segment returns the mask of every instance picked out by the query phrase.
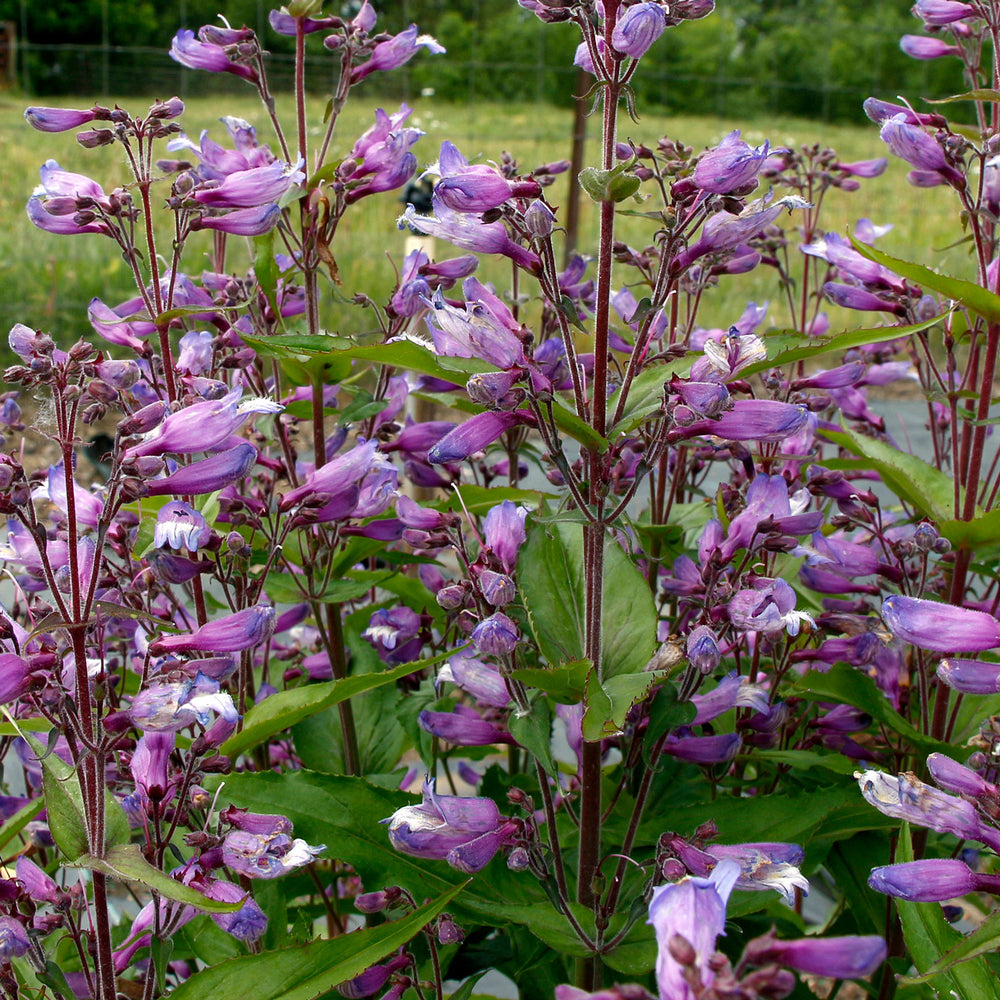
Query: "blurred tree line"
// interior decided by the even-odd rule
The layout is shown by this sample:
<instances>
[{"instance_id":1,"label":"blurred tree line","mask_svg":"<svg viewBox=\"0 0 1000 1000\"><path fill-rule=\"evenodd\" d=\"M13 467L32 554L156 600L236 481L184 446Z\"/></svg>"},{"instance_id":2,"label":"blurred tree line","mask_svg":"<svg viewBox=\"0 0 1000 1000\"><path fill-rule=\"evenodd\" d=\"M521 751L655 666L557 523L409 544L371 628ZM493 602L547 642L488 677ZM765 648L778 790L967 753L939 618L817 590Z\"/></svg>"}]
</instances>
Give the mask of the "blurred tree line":
<instances>
[{"instance_id":1,"label":"blurred tree line","mask_svg":"<svg viewBox=\"0 0 1000 1000\"><path fill-rule=\"evenodd\" d=\"M714 15L667 32L645 62L634 84L640 106L675 112L749 117L783 113L833 120L861 120L860 102L870 94L890 99L899 94L956 93L964 89L956 60L918 62L902 54L897 44L902 33L920 33L920 23L909 14L910 0L719 0ZM448 47L447 57L414 59L406 73L369 82L405 96L428 88L447 100L543 100L566 105L577 83L572 61L579 35L573 25L544 25L512 0L373 0L383 29L396 32L413 21ZM135 49L163 52L176 29L215 21L220 9L233 25L246 24L259 30L278 64L288 60L292 40L274 36L266 26L270 0L44 0L0 0L0 19L14 22L28 44L21 79L36 94L86 92L95 85L80 81L67 58L55 59L49 45L110 46L113 59L136 59ZM165 90L162 74L135 73L135 85ZM360 0L327 1L325 10L350 15ZM177 72L165 62L161 73Z\"/></svg>"}]
</instances>

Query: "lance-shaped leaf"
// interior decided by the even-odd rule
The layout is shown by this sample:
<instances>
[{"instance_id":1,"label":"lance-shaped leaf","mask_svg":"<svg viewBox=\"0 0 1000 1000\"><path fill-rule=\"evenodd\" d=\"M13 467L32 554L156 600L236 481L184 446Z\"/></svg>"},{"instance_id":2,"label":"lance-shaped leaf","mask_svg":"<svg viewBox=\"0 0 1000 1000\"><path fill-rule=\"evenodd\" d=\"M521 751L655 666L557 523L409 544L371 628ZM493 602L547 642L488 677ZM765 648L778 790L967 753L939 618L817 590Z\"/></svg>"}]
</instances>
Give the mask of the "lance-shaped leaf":
<instances>
[{"instance_id":1,"label":"lance-shaped leaf","mask_svg":"<svg viewBox=\"0 0 1000 1000\"><path fill-rule=\"evenodd\" d=\"M931 289L963 305L990 323L1000 323L1000 297L973 282L941 274L919 264L893 257L851 237L851 243L859 253L925 288Z\"/></svg>"},{"instance_id":2,"label":"lance-shaped leaf","mask_svg":"<svg viewBox=\"0 0 1000 1000\"><path fill-rule=\"evenodd\" d=\"M247 1000L249 983L254 1000L311 1000L352 979L405 944L442 911L464 886L458 885L403 918L328 940L315 941L299 946L234 958L200 971L176 988L171 995L176 1000L201 1000L207 996L217 1000Z\"/></svg>"}]
</instances>

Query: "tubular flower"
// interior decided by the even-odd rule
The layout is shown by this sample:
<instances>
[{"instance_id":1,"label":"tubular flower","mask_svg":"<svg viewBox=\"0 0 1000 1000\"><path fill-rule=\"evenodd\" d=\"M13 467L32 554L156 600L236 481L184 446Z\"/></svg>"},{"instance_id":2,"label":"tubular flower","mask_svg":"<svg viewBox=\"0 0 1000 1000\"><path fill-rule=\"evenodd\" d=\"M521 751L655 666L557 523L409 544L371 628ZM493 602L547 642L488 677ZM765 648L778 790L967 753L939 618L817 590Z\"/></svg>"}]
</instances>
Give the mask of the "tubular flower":
<instances>
[{"instance_id":1,"label":"tubular flower","mask_svg":"<svg viewBox=\"0 0 1000 1000\"><path fill-rule=\"evenodd\" d=\"M510 844L520 827L520 822L502 817L492 799L473 797L442 796L436 794L432 780L423 782L422 803L398 809L387 821L389 838L394 848L402 853L417 857L445 861L458 870L471 873L482 869L501 848Z\"/></svg>"},{"instance_id":2,"label":"tubular flower","mask_svg":"<svg viewBox=\"0 0 1000 1000\"><path fill-rule=\"evenodd\" d=\"M884 600L881 611L883 621L896 638L925 650L943 652L957 650L980 652L1000 646L1000 621L985 612L902 595L891 595Z\"/></svg>"},{"instance_id":3,"label":"tubular flower","mask_svg":"<svg viewBox=\"0 0 1000 1000\"><path fill-rule=\"evenodd\" d=\"M740 865L727 858L716 866L709 878L691 877L654 889L647 922L653 926L657 942L656 976L662 1000L695 1000L696 996L686 974L686 968L674 956L678 943L693 950L695 967L699 973L703 987L711 987L716 975L710 960L714 957L717 939L724 931L728 898L740 874Z\"/></svg>"},{"instance_id":4,"label":"tubular flower","mask_svg":"<svg viewBox=\"0 0 1000 1000\"><path fill-rule=\"evenodd\" d=\"M894 897L916 902L937 902L963 896L975 891L1000 892L1000 876L980 874L974 871L963 861L956 859L925 859L873 868L867 883L875 890Z\"/></svg>"},{"instance_id":5,"label":"tubular flower","mask_svg":"<svg viewBox=\"0 0 1000 1000\"><path fill-rule=\"evenodd\" d=\"M740 131L736 130L727 135L718 146L703 154L696 165L693 177L695 184L702 190L710 193L723 194L742 188L755 181L769 154L769 144L754 148L740 139Z\"/></svg>"},{"instance_id":6,"label":"tubular flower","mask_svg":"<svg viewBox=\"0 0 1000 1000\"><path fill-rule=\"evenodd\" d=\"M611 41L612 47L625 55L635 59L641 58L664 31L667 26L667 18L663 7L653 2L642 2L626 9L621 13L612 32Z\"/></svg>"},{"instance_id":7,"label":"tubular flower","mask_svg":"<svg viewBox=\"0 0 1000 1000\"><path fill-rule=\"evenodd\" d=\"M353 68L351 72L351 83L356 84L375 71L386 71L398 68L406 63L422 48L433 54L440 54L446 51L431 35L418 35L418 30L415 24L411 24L406 30L376 45L367 61Z\"/></svg>"},{"instance_id":8,"label":"tubular flower","mask_svg":"<svg viewBox=\"0 0 1000 1000\"><path fill-rule=\"evenodd\" d=\"M194 633L164 636L150 644L151 655L158 656L167 653L207 652L218 653L233 652L251 648L261 644L273 633L276 617L275 608L265 605L258 605L207 623Z\"/></svg>"}]
</instances>

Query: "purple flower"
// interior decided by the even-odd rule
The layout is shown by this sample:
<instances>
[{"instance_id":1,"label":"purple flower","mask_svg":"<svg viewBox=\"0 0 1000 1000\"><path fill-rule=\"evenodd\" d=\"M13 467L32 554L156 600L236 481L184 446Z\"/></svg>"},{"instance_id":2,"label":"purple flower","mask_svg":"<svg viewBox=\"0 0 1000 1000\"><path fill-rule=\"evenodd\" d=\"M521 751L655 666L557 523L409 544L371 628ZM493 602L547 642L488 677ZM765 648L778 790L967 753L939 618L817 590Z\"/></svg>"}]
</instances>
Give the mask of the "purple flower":
<instances>
[{"instance_id":1,"label":"purple flower","mask_svg":"<svg viewBox=\"0 0 1000 1000\"><path fill-rule=\"evenodd\" d=\"M686 426L673 429L670 433L674 441L702 435L716 436L731 441L746 441L750 440L773 441L788 437L801 431L809 420L809 413L804 407L768 399L741 399L734 402L732 409L722 412L717 418L698 420Z\"/></svg>"},{"instance_id":2,"label":"purple flower","mask_svg":"<svg viewBox=\"0 0 1000 1000\"><path fill-rule=\"evenodd\" d=\"M768 206L763 198L749 205L739 216L723 211L712 215L705 223L697 241L676 257L672 264L672 271L679 273L685 271L694 261L707 254L716 254L735 249L757 234L776 219L785 208L801 207L801 201L785 198Z\"/></svg>"},{"instance_id":3,"label":"purple flower","mask_svg":"<svg viewBox=\"0 0 1000 1000\"><path fill-rule=\"evenodd\" d=\"M238 829L227 834L222 845L222 852L225 865L237 873L252 878L270 879L279 877L297 868L310 863L326 849L326 845L311 846L301 839L293 839L283 828L261 833Z\"/></svg>"},{"instance_id":4,"label":"purple flower","mask_svg":"<svg viewBox=\"0 0 1000 1000\"><path fill-rule=\"evenodd\" d=\"M181 29L173 39L169 55L180 64L189 68L205 70L211 72L226 72L235 74L253 82L257 80L258 74L252 67L231 61L223 45L199 41L195 36L194 32L189 29Z\"/></svg>"},{"instance_id":5,"label":"purple flower","mask_svg":"<svg viewBox=\"0 0 1000 1000\"><path fill-rule=\"evenodd\" d=\"M479 703L498 708L505 708L509 703L511 698L506 681L497 669L476 658L463 654L456 654L438 671L437 685L446 682L453 683L473 696Z\"/></svg>"},{"instance_id":6,"label":"purple flower","mask_svg":"<svg viewBox=\"0 0 1000 1000\"><path fill-rule=\"evenodd\" d=\"M175 472L163 478L149 481L145 484L146 494L151 496L168 495L194 495L215 492L240 480L250 471L257 457L257 449L247 441L229 450L180 468Z\"/></svg>"},{"instance_id":7,"label":"purple flower","mask_svg":"<svg viewBox=\"0 0 1000 1000\"><path fill-rule=\"evenodd\" d=\"M865 800L885 815L931 829L941 833L950 833L962 839L980 840L995 847L1000 843L1000 835L983 825L973 804L961 798L947 794L919 780L910 772L895 776L879 771L870 770L855 774Z\"/></svg>"},{"instance_id":8,"label":"purple flower","mask_svg":"<svg viewBox=\"0 0 1000 1000\"><path fill-rule=\"evenodd\" d=\"M716 978L712 965L717 939L724 931L728 898L740 874L740 866L734 861L727 859L718 864L707 879L692 877L654 889L647 922L653 926L657 942L656 974L660 997L666 1000L696 1000L697 994L690 983L687 968L674 957L678 944L693 951L693 967L699 974L703 988L710 988Z\"/></svg>"},{"instance_id":9,"label":"purple flower","mask_svg":"<svg viewBox=\"0 0 1000 1000\"><path fill-rule=\"evenodd\" d=\"M26 691L31 671L31 667L25 659L13 653L0 653L0 704L8 704L18 698Z\"/></svg>"},{"instance_id":10,"label":"purple flower","mask_svg":"<svg viewBox=\"0 0 1000 1000\"><path fill-rule=\"evenodd\" d=\"M951 55L961 55L962 51L961 47L956 45L950 45L940 38L906 34L902 36L899 43L902 51L914 59L929 60Z\"/></svg>"},{"instance_id":11,"label":"purple flower","mask_svg":"<svg viewBox=\"0 0 1000 1000\"><path fill-rule=\"evenodd\" d=\"M478 623L472 632L470 637L475 647L479 652L498 656L502 656L510 653L515 649L519 641L519 633L513 621L506 615L501 612L497 612Z\"/></svg>"},{"instance_id":12,"label":"purple flower","mask_svg":"<svg viewBox=\"0 0 1000 1000\"><path fill-rule=\"evenodd\" d=\"M707 626L703 625L695 628L688 636L686 647L687 655L690 663L701 673L705 675L713 673L720 663L721 657L718 641L712 629Z\"/></svg>"},{"instance_id":13,"label":"purple flower","mask_svg":"<svg viewBox=\"0 0 1000 1000\"><path fill-rule=\"evenodd\" d=\"M444 436L428 453L428 460L433 464L444 464L463 460L484 450L505 432L516 426L523 424L534 425L535 418L528 410L505 411L489 411L475 415Z\"/></svg>"},{"instance_id":14,"label":"purple flower","mask_svg":"<svg viewBox=\"0 0 1000 1000\"><path fill-rule=\"evenodd\" d=\"M696 164L693 179L695 184L702 190L710 193L723 194L743 188L756 180L758 174L769 154L769 145L766 141L762 146L753 148L740 139L740 130L728 134L719 145L702 155Z\"/></svg>"},{"instance_id":15,"label":"purple flower","mask_svg":"<svg viewBox=\"0 0 1000 1000\"><path fill-rule=\"evenodd\" d=\"M519 549L526 539L525 522L529 511L524 506L516 505L513 501L508 500L490 509L483 521L482 527L484 547L498 559L507 573L513 572L516 566Z\"/></svg>"},{"instance_id":16,"label":"purple flower","mask_svg":"<svg viewBox=\"0 0 1000 1000\"><path fill-rule=\"evenodd\" d=\"M771 933L754 940L743 955L759 966L771 962L811 974L837 979L852 979L872 974L885 959L887 951L884 939L877 935L833 937L829 938L811 937L788 941L777 940Z\"/></svg>"},{"instance_id":17,"label":"purple flower","mask_svg":"<svg viewBox=\"0 0 1000 1000\"><path fill-rule=\"evenodd\" d=\"M186 549L192 553L207 542L211 535L211 531L204 517L186 502L176 500L166 503L158 514L154 537L154 545L159 548L166 546L176 550Z\"/></svg>"},{"instance_id":18,"label":"purple flower","mask_svg":"<svg viewBox=\"0 0 1000 1000\"><path fill-rule=\"evenodd\" d=\"M376 458L377 443L373 441L360 443L342 455L336 457L311 473L302 485L289 491L282 496L279 505L279 510L284 511L307 499L314 501L318 495L327 495L334 498L360 483L368 474ZM355 506L351 503L350 510Z\"/></svg>"},{"instance_id":19,"label":"purple flower","mask_svg":"<svg viewBox=\"0 0 1000 1000\"><path fill-rule=\"evenodd\" d=\"M664 9L656 3L642 2L632 6L621 12L612 32L611 41L613 48L627 56L637 59L642 57L667 27L667 21Z\"/></svg>"},{"instance_id":20,"label":"purple flower","mask_svg":"<svg viewBox=\"0 0 1000 1000\"><path fill-rule=\"evenodd\" d=\"M376 994L386 985L393 973L409 965L411 958L406 955L397 955L384 964L371 966L353 979L337 987L338 991L350 1000L356 1000ZM360 897L356 897L355 906Z\"/></svg>"},{"instance_id":21,"label":"purple flower","mask_svg":"<svg viewBox=\"0 0 1000 1000\"><path fill-rule=\"evenodd\" d=\"M501 816L493 799L436 795L432 780L424 782L421 804L402 807L386 820L389 838L394 848L404 854L425 859L444 860L458 870L471 873L483 868L501 848L511 843L520 824Z\"/></svg>"},{"instance_id":22,"label":"purple flower","mask_svg":"<svg viewBox=\"0 0 1000 1000\"><path fill-rule=\"evenodd\" d=\"M70 130L91 122L96 119L103 120L108 120L111 114L107 109L96 106L92 108L84 110L31 106L24 111L24 117L32 127L40 131L54 133Z\"/></svg>"},{"instance_id":23,"label":"purple flower","mask_svg":"<svg viewBox=\"0 0 1000 1000\"><path fill-rule=\"evenodd\" d=\"M14 958L19 958L28 952L30 943L25 925L15 918L8 916L0 916L0 961L7 964Z\"/></svg>"},{"instance_id":24,"label":"purple flower","mask_svg":"<svg viewBox=\"0 0 1000 1000\"><path fill-rule=\"evenodd\" d=\"M963 896L975 891L1000 891L1000 877L993 875L981 875L971 870L965 862L957 859L926 859L873 868L867 884L877 891L892 896L915 902L937 902Z\"/></svg>"},{"instance_id":25,"label":"purple flower","mask_svg":"<svg viewBox=\"0 0 1000 1000\"><path fill-rule=\"evenodd\" d=\"M941 661L937 669L937 678L952 689L968 694L991 694L1000 692L1000 663L950 658Z\"/></svg>"},{"instance_id":26,"label":"purple flower","mask_svg":"<svg viewBox=\"0 0 1000 1000\"><path fill-rule=\"evenodd\" d=\"M432 307L425 320L433 336L436 353L448 356L481 358L506 371L526 363L524 345L519 335L520 327L502 303L492 301L490 297L473 298L477 295L488 296L488 292L473 278L469 278L462 287L469 299L464 308L459 308L448 303L439 289L428 304Z\"/></svg>"},{"instance_id":27,"label":"purple flower","mask_svg":"<svg viewBox=\"0 0 1000 1000\"><path fill-rule=\"evenodd\" d=\"M730 761L735 758L741 747L741 737L737 734L729 734L710 736L680 736L672 733L665 743L662 752L681 760L701 765L710 765Z\"/></svg>"},{"instance_id":28,"label":"purple flower","mask_svg":"<svg viewBox=\"0 0 1000 1000\"><path fill-rule=\"evenodd\" d=\"M216 186L199 187L193 194L194 200L208 208L255 208L277 202L291 187L305 179L301 169L302 161L292 167L277 161L268 164L227 174Z\"/></svg>"},{"instance_id":29,"label":"purple flower","mask_svg":"<svg viewBox=\"0 0 1000 1000\"><path fill-rule=\"evenodd\" d=\"M369 59L351 70L351 83L356 84L373 72L392 70L405 64L422 48L426 48L430 53L439 54L447 51L430 35L418 35L418 30L415 24L411 24L407 29L375 46Z\"/></svg>"},{"instance_id":30,"label":"purple flower","mask_svg":"<svg viewBox=\"0 0 1000 1000\"><path fill-rule=\"evenodd\" d=\"M402 229L408 227L419 233L439 237L462 249L489 254L500 254L508 257L517 265L535 274L541 266L537 255L514 242L510 237L502 221L486 223L479 216L455 211L447 206L435 195L433 199L433 215L418 214L412 205L408 205L404 213L397 222L397 226Z\"/></svg>"},{"instance_id":31,"label":"purple flower","mask_svg":"<svg viewBox=\"0 0 1000 1000\"><path fill-rule=\"evenodd\" d=\"M203 215L191 219L190 226L192 230L208 229L240 236L260 236L274 228L281 219L281 210L277 204L269 204L258 207L239 209L220 215Z\"/></svg>"},{"instance_id":32,"label":"purple flower","mask_svg":"<svg viewBox=\"0 0 1000 1000\"><path fill-rule=\"evenodd\" d=\"M161 422L150 436L127 451L126 458L168 453L185 454L211 450L226 441L254 413L277 413L283 408L271 400L251 397L241 401L242 389L238 388L217 400L206 400L192 404L171 414Z\"/></svg>"},{"instance_id":33,"label":"purple flower","mask_svg":"<svg viewBox=\"0 0 1000 1000\"><path fill-rule=\"evenodd\" d=\"M445 141L442 145L438 162L427 171L439 174L441 179L435 187L435 198L454 212L481 213L498 207L514 196L535 197L542 191L537 181L512 182L505 179L496 168L484 164L470 165L468 161L452 143Z\"/></svg>"},{"instance_id":34,"label":"purple flower","mask_svg":"<svg viewBox=\"0 0 1000 1000\"><path fill-rule=\"evenodd\" d=\"M174 732L196 723L206 727L212 724L214 714L234 724L240 718L230 695L220 690L219 683L199 674L195 678L167 684L155 684L137 693L132 700L130 714L135 725L144 731L161 732Z\"/></svg>"},{"instance_id":35,"label":"purple flower","mask_svg":"<svg viewBox=\"0 0 1000 1000\"><path fill-rule=\"evenodd\" d=\"M493 723L483 718L474 709L458 704L453 712L434 712L426 710L419 713L418 720L420 727L435 736L455 746L486 746L496 744L512 744L516 742L508 733Z\"/></svg>"},{"instance_id":36,"label":"purple flower","mask_svg":"<svg viewBox=\"0 0 1000 1000\"><path fill-rule=\"evenodd\" d=\"M979 13L972 5L956 0L917 0L912 9L915 15L923 20L925 27L939 27L954 23L963 19L978 17Z\"/></svg>"},{"instance_id":37,"label":"purple flower","mask_svg":"<svg viewBox=\"0 0 1000 1000\"><path fill-rule=\"evenodd\" d=\"M895 637L922 649L939 652L958 650L979 652L1000 646L1000 621L984 612L901 595L892 595L883 601L881 613L884 622Z\"/></svg>"},{"instance_id":38,"label":"purple flower","mask_svg":"<svg viewBox=\"0 0 1000 1000\"><path fill-rule=\"evenodd\" d=\"M943 150L940 144L917 125L911 124L905 115L899 114L890 118L882 125L880 136L893 153L920 171L938 174L948 183L960 188L964 186L964 176L956 169L948 164Z\"/></svg>"},{"instance_id":39,"label":"purple flower","mask_svg":"<svg viewBox=\"0 0 1000 1000\"><path fill-rule=\"evenodd\" d=\"M827 299L836 305L846 308L864 311L875 311L886 312L896 315L904 315L905 309L897 300L882 298L875 294L857 286L833 282L825 282L822 290Z\"/></svg>"},{"instance_id":40,"label":"purple flower","mask_svg":"<svg viewBox=\"0 0 1000 1000\"><path fill-rule=\"evenodd\" d=\"M411 661L419 658L423 643L420 633L422 625L421 616L407 607L398 607L391 609L379 609L373 613L368 626L362 633L362 637L372 644L381 659L388 664L393 665Z\"/></svg>"},{"instance_id":41,"label":"purple flower","mask_svg":"<svg viewBox=\"0 0 1000 1000\"><path fill-rule=\"evenodd\" d=\"M58 899L61 891L58 885L50 876L24 855L18 855L16 863L16 877L24 886L26 892L37 903L55 903Z\"/></svg>"},{"instance_id":42,"label":"purple flower","mask_svg":"<svg viewBox=\"0 0 1000 1000\"><path fill-rule=\"evenodd\" d=\"M815 628L815 622L808 613L795 610L796 596L791 586L783 579L756 578L752 583L751 587L737 591L729 602L728 613L733 625L741 631L761 631L767 634L775 634L786 630L790 636L797 636L804 622Z\"/></svg>"},{"instance_id":43,"label":"purple flower","mask_svg":"<svg viewBox=\"0 0 1000 1000\"><path fill-rule=\"evenodd\" d=\"M149 648L152 655L157 656L167 653L208 652L219 653L239 651L255 647L268 639L273 632L276 616L275 608L265 605L258 605L208 623L193 633L164 636L151 643Z\"/></svg>"},{"instance_id":44,"label":"purple flower","mask_svg":"<svg viewBox=\"0 0 1000 1000\"><path fill-rule=\"evenodd\" d=\"M767 712L769 706L767 692L759 686L754 684L745 676L738 676L734 671L725 676L710 693L692 695L691 702L697 707L697 714L690 724L696 725L708 722L736 707L752 708L759 712ZM710 640L702 636L700 641L707 645L709 641L715 643L714 635L705 626L701 626L696 632L703 629L709 633ZM718 665L718 647L716 642L714 660ZM694 663L690 652L691 644L689 640L689 658Z\"/></svg>"},{"instance_id":45,"label":"purple flower","mask_svg":"<svg viewBox=\"0 0 1000 1000\"><path fill-rule=\"evenodd\" d=\"M268 919L260 907L245 890L232 883L213 879L203 890L206 897L223 902L242 902L240 909L229 913L210 913L211 919L222 929L238 940L245 941L255 941L263 935L267 927Z\"/></svg>"}]
</instances>

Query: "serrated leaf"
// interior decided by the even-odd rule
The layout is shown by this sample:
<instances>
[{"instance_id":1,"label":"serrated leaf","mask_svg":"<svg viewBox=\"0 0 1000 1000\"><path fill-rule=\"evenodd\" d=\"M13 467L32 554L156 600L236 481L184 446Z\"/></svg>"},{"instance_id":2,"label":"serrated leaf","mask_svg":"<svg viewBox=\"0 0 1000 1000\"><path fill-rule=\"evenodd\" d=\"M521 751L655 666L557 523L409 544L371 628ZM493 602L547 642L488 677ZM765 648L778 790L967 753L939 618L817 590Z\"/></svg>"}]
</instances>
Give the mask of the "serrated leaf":
<instances>
[{"instance_id":1,"label":"serrated leaf","mask_svg":"<svg viewBox=\"0 0 1000 1000\"><path fill-rule=\"evenodd\" d=\"M940 274L922 265L894 257L849 237L854 248L865 257L878 263L926 288L931 289L963 305L990 323L1000 323L1000 297L973 282Z\"/></svg>"},{"instance_id":2,"label":"serrated leaf","mask_svg":"<svg viewBox=\"0 0 1000 1000\"><path fill-rule=\"evenodd\" d=\"M144 858L137 844L120 844L108 849L103 857L99 858L85 854L65 866L95 870L124 883L155 891L165 898L209 912L225 913L234 912L241 908L242 902L224 902L208 898L196 890L177 881L164 872L154 867Z\"/></svg>"},{"instance_id":3,"label":"serrated leaf","mask_svg":"<svg viewBox=\"0 0 1000 1000\"><path fill-rule=\"evenodd\" d=\"M913 507L921 514L938 522L951 521L954 514L954 486L951 478L922 459L899 450L884 442L846 430L822 431L824 437L869 462L895 494Z\"/></svg>"},{"instance_id":4,"label":"serrated leaf","mask_svg":"<svg viewBox=\"0 0 1000 1000\"><path fill-rule=\"evenodd\" d=\"M788 344L773 354L769 351L769 357L740 370L741 378L778 366L831 354L841 354L855 347L900 339L923 331L940 322L944 316L938 316L917 324L897 327L882 327L844 332L830 337L814 338L803 338L796 335ZM767 334L766 343L770 348L775 334Z\"/></svg>"}]
</instances>

